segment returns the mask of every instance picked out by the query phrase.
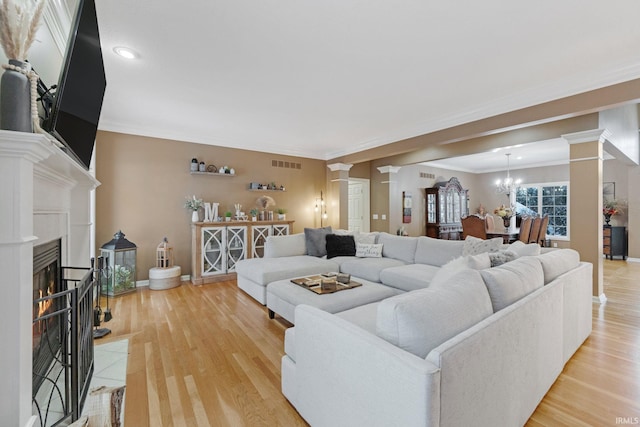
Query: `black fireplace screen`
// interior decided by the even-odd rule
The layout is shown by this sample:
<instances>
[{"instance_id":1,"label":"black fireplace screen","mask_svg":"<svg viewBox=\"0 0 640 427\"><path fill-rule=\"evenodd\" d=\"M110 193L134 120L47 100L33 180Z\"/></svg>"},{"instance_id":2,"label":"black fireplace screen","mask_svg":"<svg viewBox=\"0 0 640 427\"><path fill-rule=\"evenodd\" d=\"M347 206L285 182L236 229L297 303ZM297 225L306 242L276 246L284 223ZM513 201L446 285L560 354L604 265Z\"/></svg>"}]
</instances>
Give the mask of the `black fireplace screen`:
<instances>
[{"instance_id":1,"label":"black fireplace screen","mask_svg":"<svg viewBox=\"0 0 640 427\"><path fill-rule=\"evenodd\" d=\"M93 370L93 342L92 325L94 274L93 269L60 267L60 240L34 247L33 304L33 363L32 388L33 413L38 416L41 426L54 426L63 425L78 418L87 393Z\"/></svg>"}]
</instances>

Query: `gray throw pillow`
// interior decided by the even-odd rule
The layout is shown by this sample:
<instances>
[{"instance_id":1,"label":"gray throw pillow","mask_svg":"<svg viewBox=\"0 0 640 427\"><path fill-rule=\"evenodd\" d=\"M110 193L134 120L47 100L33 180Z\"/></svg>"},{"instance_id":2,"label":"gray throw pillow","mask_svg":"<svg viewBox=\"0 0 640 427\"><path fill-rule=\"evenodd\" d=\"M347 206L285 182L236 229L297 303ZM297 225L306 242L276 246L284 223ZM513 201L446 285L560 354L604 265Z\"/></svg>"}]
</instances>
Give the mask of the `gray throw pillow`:
<instances>
[{"instance_id":1,"label":"gray throw pillow","mask_svg":"<svg viewBox=\"0 0 640 427\"><path fill-rule=\"evenodd\" d=\"M312 256L321 257L327 255L326 246L326 234L332 234L332 230L331 225L327 227L319 228L304 228L305 240L306 247L308 255Z\"/></svg>"}]
</instances>

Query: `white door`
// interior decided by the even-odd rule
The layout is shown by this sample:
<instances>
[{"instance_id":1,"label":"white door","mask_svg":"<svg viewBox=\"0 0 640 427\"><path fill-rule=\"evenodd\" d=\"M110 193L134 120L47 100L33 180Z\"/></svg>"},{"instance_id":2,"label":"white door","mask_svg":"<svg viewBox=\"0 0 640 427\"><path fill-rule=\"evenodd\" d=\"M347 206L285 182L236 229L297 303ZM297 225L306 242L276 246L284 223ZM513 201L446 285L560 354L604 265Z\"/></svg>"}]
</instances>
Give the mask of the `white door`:
<instances>
[{"instance_id":1,"label":"white door","mask_svg":"<svg viewBox=\"0 0 640 427\"><path fill-rule=\"evenodd\" d=\"M348 229L352 231L369 232L370 227L369 218L369 180L363 179L356 179L353 178L349 179L348 204Z\"/></svg>"}]
</instances>

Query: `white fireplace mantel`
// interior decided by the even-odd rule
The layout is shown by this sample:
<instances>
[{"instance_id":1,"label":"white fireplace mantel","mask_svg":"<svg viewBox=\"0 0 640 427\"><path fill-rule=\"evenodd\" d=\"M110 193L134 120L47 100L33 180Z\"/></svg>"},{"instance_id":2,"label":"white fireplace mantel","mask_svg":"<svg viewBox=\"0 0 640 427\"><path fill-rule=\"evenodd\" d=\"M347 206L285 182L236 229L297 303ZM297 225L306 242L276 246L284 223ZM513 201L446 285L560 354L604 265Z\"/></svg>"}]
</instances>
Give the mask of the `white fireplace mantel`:
<instances>
[{"instance_id":1,"label":"white fireplace mantel","mask_svg":"<svg viewBox=\"0 0 640 427\"><path fill-rule=\"evenodd\" d=\"M91 174L65 153L54 139L46 135L0 130L0 287L3 293L0 299L0 337L3 347L0 357L0 413L6 425L25 426L31 417L32 349L33 247L55 239L62 239L62 265L81 267L90 265L91 220L90 207L91 191L100 184Z\"/></svg>"}]
</instances>

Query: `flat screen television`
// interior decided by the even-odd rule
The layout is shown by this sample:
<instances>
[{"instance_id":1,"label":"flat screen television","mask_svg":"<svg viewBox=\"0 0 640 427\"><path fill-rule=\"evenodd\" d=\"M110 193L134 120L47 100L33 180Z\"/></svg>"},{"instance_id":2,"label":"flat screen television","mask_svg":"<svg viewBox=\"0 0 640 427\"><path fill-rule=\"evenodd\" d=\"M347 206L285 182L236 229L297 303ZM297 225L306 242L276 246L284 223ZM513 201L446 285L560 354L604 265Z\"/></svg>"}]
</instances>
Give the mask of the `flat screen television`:
<instances>
[{"instance_id":1,"label":"flat screen television","mask_svg":"<svg viewBox=\"0 0 640 427\"><path fill-rule=\"evenodd\" d=\"M77 10L70 31L70 35L50 114L42 125L43 129L51 134L63 144L66 152L88 170L91 159L106 86L106 80L100 41L96 9L94 0L78 0Z\"/></svg>"}]
</instances>

